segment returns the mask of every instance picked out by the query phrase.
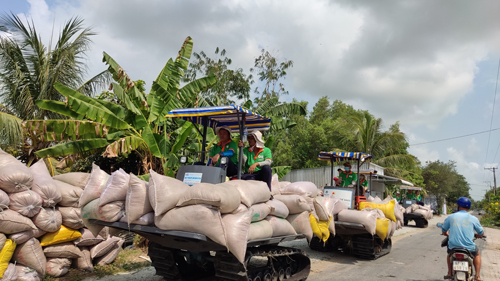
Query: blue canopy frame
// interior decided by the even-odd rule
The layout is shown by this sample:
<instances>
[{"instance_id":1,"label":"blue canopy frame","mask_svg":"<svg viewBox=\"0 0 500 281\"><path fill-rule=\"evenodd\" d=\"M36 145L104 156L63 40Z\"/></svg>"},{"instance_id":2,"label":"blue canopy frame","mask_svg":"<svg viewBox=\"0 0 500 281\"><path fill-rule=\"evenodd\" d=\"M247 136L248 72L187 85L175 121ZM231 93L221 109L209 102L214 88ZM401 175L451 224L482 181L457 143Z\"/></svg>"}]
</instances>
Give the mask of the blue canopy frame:
<instances>
[{"instance_id":1,"label":"blue canopy frame","mask_svg":"<svg viewBox=\"0 0 500 281\"><path fill-rule=\"evenodd\" d=\"M195 124L199 124L203 126L203 133L199 132L203 135L202 146L202 151L201 158L205 160L207 127L209 127L215 130L217 127L224 126L230 127L231 133L240 133L240 136L243 135L244 127L248 130L257 130L262 131L269 130L271 122L271 118L265 117L237 105L226 105L224 106L216 106L191 108L175 109L166 114L165 117L170 118L179 118L191 122ZM240 180L241 176L243 147L239 149L238 177Z\"/></svg>"},{"instance_id":2,"label":"blue canopy frame","mask_svg":"<svg viewBox=\"0 0 500 281\"><path fill-rule=\"evenodd\" d=\"M334 163L357 160L357 171L360 171L361 162L362 163L372 159L372 155L362 152L329 152L321 151L318 156L318 160L323 161L331 161L331 186L333 186L333 169ZM360 182L359 184L360 178L361 177L357 177L356 197L359 193ZM371 182L371 176L370 178L370 184Z\"/></svg>"}]
</instances>

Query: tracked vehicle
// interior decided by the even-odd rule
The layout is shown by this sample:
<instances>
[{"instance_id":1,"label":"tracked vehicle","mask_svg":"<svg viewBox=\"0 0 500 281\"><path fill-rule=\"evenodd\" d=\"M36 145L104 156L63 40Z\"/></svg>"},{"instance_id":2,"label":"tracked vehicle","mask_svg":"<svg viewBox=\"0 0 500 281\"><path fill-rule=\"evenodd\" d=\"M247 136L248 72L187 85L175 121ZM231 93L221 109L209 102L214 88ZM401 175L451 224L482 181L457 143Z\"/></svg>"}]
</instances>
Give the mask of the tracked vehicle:
<instances>
[{"instance_id":1,"label":"tracked vehicle","mask_svg":"<svg viewBox=\"0 0 500 281\"><path fill-rule=\"evenodd\" d=\"M321 251L336 251L336 250L362 258L367 259L376 259L391 252L392 242L391 238L381 239L376 235L371 235L362 224L338 221L335 217L335 235L332 234L325 244L316 237L311 240L310 249ZM357 209L359 202L366 201L366 197L362 196L364 193L360 184L360 177L348 187L340 187L334 186L333 179L334 167L334 163L349 161L355 161L357 164L357 171L360 171L361 164L369 160L373 157L368 154L360 152L320 152L318 159L324 161L330 161L331 165L331 186L324 186L324 196L327 197L333 195L347 204L349 209Z\"/></svg>"},{"instance_id":2,"label":"tracked vehicle","mask_svg":"<svg viewBox=\"0 0 500 281\"><path fill-rule=\"evenodd\" d=\"M412 213L404 213L404 225L407 226L410 221L415 221L416 226L422 228L427 228L428 226L428 220L423 214L414 212ZM403 198L401 204L404 208L406 208L412 205L417 203L417 200L411 199ZM403 190L412 190L413 192L418 191L422 191L422 187L401 186L400 189Z\"/></svg>"},{"instance_id":3,"label":"tracked vehicle","mask_svg":"<svg viewBox=\"0 0 500 281\"><path fill-rule=\"evenodd\" d=\"M214 277L218 280L246 280L253 281L306 280L310 271L310 258L303 252L293 248L277 246L279 243L304 238L304 235L293 235L248 241L244 264L240 263L224 246L214 242L203 234L181 231L163 230L153 226L145 226L116 222L107 222L91 220L92 223L133 232L149 239L148 253L156 270L156 274L162 276L168 281L181 280L196 280ZM269 130L271 119L234 105L224 106L177 109L168 113L165 117L180 118L198 125L196 128L202 136L202 145L199 158L192 160L192 165L183 165L178 170L176 178L190 185L201 182L218 183L226 181L226 172L223 165L229 160L221 158L221 167L208 166L205 162L207 154L206 148L208 127L214 129L219 126L229 126L233 133L239 133L245 142L246 130ZM242 157L242 148L240 148L238 163L239 168L237 178L241 179ZM181 157L181 164L187 164L187 157Z\"/></svg>"}]
</instances>

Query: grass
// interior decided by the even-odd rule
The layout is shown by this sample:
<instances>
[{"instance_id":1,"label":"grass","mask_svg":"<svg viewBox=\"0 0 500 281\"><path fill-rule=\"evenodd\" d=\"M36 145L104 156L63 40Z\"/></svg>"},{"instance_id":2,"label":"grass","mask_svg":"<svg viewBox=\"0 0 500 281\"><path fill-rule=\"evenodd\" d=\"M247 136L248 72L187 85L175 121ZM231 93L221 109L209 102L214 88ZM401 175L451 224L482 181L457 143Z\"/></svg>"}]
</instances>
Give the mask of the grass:
<instances>
[{"instance_id":1,"label":"grass","mask_svg":"<svg viewBox=\"0 0 500 281\"><path fill-rule=\"evenodd\" d=\"M110 275L114 275L118 273L124 272L128 272L136 270L145 267L150 266L151 263L139 257L140 256L147 256L147 248L139 248L135 249L125 249L120 252L115 260L112 264L101 266L94 266L94 272L84 272L77 269L70 268L69 273L60 278L56 278L46 275L42 281L81 281L89 277L99 277L99 278Z\"/></svg>"},{"instance_id":2,"label":"grass","mask_svg":"<svg viewBox=\"0 0 500 281\"><path fill-rule=\"evenodd\" d=\"M497 228L495 229L500 229L500 220L499 216L488 215L488 214L482 217L480 222L482 226L486 227Z\"/></svg>"},{"instance_id":3,"label":"grass","mask_svg":"<svg viewBox=\"0 0 500 281\"><path fill-rule=\"evenodd\" d=\"M124 272L133 271L150 265L150 262L143 259L139 258L139 256L147 256L147 249L126 249L121 251L118 255L116 259L112 264L101 266L94 266L94 273L99 277L116 274L120 272Z\"/></svg>"}]
</instances>

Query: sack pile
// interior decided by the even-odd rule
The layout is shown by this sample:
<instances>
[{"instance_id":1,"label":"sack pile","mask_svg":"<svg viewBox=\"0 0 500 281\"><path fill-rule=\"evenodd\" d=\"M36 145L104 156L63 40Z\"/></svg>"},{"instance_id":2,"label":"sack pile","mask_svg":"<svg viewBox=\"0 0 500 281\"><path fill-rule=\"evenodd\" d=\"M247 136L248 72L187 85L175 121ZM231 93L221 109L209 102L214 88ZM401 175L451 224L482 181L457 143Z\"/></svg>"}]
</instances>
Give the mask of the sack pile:
<instances>
[{"instance_id":1,"label":"sack pile","mask_svg":"<svg viewBox=\"0 0 500 281\"><path fill-rule=\"evenodd\" d=\"M0 280L42 280L46 274L55 277L59 277L67 273L71 266L81 269L92 271L94 264L106 264L112 262L121 248L117 247L124 240L117 238L95 236L84 226L80 209L78 203L91 174L85 173L70 173L56 176L52 178L42 159L28 168L14 157L0 150ZM100 244L103 249L93 257L86 253L91 251Z\"/></svg>"},{"instance_id":2,"label":"sack pile","mask_svg":"<svg viewBox=\"0 0 500 281\"><path fill-rule=\"evenodd\" d=\"M429 220L433 218L433 213L430 205L426 205L422 206L417 204L412 204L412 205L406 208L405 213L419 213L423 215L427 220Z\"/></svg>"}]
</instances>

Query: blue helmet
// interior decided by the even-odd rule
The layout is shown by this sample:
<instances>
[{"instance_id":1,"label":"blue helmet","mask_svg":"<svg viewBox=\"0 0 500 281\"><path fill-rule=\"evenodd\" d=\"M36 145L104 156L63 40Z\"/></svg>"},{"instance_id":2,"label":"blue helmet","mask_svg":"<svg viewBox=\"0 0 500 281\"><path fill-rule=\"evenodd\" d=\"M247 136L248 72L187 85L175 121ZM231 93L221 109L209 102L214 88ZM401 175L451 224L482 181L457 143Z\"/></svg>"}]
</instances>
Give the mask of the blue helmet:
<instances>
[{"instance_id":1,"label":"blue helmet","mask_svg":"<svg viewBox=\"0 0 500 281\"><path fill-rule=\"evenodd\" d=\"M465 197L460 197L457 201L457 205L463 208L470 209L471 205L471 200L469 198Z\"/></svg>"}]
</instances>

